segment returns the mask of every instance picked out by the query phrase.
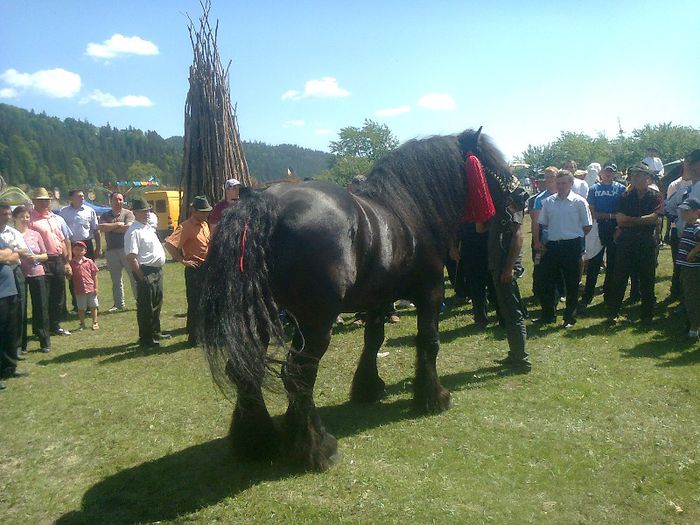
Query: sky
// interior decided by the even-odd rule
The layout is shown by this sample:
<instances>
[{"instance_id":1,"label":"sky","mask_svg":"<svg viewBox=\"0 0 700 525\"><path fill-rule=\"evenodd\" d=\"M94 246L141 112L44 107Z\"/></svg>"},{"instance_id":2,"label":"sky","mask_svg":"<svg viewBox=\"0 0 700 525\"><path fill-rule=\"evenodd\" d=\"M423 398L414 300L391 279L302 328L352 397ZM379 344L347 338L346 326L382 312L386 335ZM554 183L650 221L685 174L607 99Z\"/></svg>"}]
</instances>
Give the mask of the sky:
<instances>
[{"instance_id":1,"label":"sky","mask_svg":"<svg viewBox=\"0 0 700 525\"><path fill-rule=\"evenodd\" d=\"M616 136L620 124L626 133L649 124L672 123L700 128L700 0L630 1L369 0L213 1L210 21L219 21L218 48L223 62L230 64L230 88L242 139L276 144L287 143L326 151L342 127L361 127L366 118L388 126L400 141L482 126L508 157L517 157L530 145L544 145L566 131ZM188 72L193 56L187 29L188 15L196 21L202 11L197 0L106 1L0 0L0 102L63 118L70 117L96 124L154 130L164 137L184 134L184 104L188 89Z\"/></svg>"}]
</instances>

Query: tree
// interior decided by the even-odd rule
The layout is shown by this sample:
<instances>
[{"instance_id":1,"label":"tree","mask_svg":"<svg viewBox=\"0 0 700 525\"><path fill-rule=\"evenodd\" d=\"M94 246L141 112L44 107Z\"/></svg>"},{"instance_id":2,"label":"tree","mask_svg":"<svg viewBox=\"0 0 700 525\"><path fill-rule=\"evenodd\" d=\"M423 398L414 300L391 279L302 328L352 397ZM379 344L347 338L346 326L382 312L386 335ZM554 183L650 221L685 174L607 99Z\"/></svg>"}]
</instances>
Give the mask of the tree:
<instances>
[{"instance_id":1,"label":"tree","mask_svg":"<svg viewBox=\"0 0 700 525\"><path fill-rule=\"evenodd\" d=\"M539 146L529 145L522 158L534 169L540 169L550 165L561 166L565 160L572 159L576 161L579 167L583 168L592 162L604 163L610 161L615 162L622 170L644 159L646 148L653 146L657 148L662 159L667 162L681 158L693 149L700 147L700 130L685 126L675 126L670 123L656 125L646 125L642 128L633 130L630 136L618 135L612 140L601 134L596 137L591 137L583 133L563 132L554 142Z\"/></svg>"},{"instance_id":2,"label":"tree","mask_svg":"<svg viewBox=\"0 0 700 525\"><path fill-rule=\"evenodd\" d=\"M365 175L372 169L374 162L398 146L399 142L386 125L377 123L369 119L365 119L362 128L352 127L342 128L339 134L339 140L330 142L329 147L331 153L335 155L329 170L324 173L321 178L333 181L342 186L347 186L357 175Z\"/></svg>"},{"instance_id":3,"label":"tree","mask_svg":"<svg viewBox=\"0 0 700 525\"><path fill-rule=\"evenodd\" d=\"M348 186L356 176L365 175L371 170L373 163L370 159L363 157L346 156L348 157L338 157L330 169L322 174L320 179L332 181L341 186Z\"/></svg>"},{"instance_id":4,"label":"tree","mask_svg":"<svg viewBox=\"0 0 700 525\"><path fill-rule=\"evenodd\" d=\"M147 180L154 175L159 180L163 175L162 171L156 164L149 162L143 162L136 160L128 167L126 174L127 179L132 180Z\"/></svg>"},{"instance_id":5,"label":"tree","mask_svg":"<svg viewBox=\"0 0 700 525\"><path fill-rule=\"evenodd\" d=\"M379 124L369 119L365 119L362 128L352 127L345 127L340 130L338 141L332 141L329 146L330 152L339 157L362 157L375 161L398 146L399 142L389 129L385 124Z\"/></svg>"}]
</instances>

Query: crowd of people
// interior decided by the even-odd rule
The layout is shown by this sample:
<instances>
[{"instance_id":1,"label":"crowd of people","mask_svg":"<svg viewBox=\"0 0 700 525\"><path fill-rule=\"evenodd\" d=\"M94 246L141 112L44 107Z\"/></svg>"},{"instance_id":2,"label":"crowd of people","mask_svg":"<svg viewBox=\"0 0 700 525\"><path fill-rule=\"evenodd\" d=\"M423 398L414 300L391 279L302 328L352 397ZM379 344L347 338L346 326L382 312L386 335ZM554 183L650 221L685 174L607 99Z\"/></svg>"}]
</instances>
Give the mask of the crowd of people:
<instances>
[{"instance_id":1,"label":"crowd of people","mask_svg":"<svg viewBox=\"0 0 700 525\"><path fill-rule=\"evenodd\" d=\"M618 324L628 284L630 288L630 303L641 302L640 326L647 327L653 323L656 301L654 288L664 219L668 220L669 230L667 238L671 246L674 270L670 300L679 300L680 304L673 312L686 316L689 337L697 341L700 322L700 221L700 149L692 151L670 173L672 181L664 192L656 185L664 176L664 167L654 148L650 148L645 158L622 173L614 163L591 163L586 170L578 170L574 161L543 169L532 183L534 189L525 206L531 220L531 232L533 297L540 307L540 315L534 322L543 325L556 324L558 304L563 301L562 326L570 329L595 298L600 270L605 264L605 277L602 290L606 324ZM532 367L524 347L526 338L523 318L529 315L514 282L507 297L497 289L513 273L514 277L525 272L518 257L508 257L502 264L506 274L494 274L490 261L494 249L499 254L519 251L522 221L514 209L505 219L497 215L486 225L463 223L460 227L452 257L454 266L450 271L456 295L471 302L475 324L484 328L487 324L487 303L494 305L500 325L508 331L509 355L502 363L517 371L528 372ZM485 230L508 224L515 235L493 238Z\"/></svg>"},{"instance_id":2,"label":"crowd of people","mask_svg":"<svg viewBox=\"0 0 700 525\"><path fill-rule=\"evenodd\" d=\"M52 211L52 197L45 188L36 188L31 194L31 202L13 207L0 202L0 379L22 377L29 374L17 369L18 362L24 360L28 349L27 318L27 300L31 296L32 330L39 342L39 352L51 352L51 336L67 337L73 334L60 325L70 317L67 306L66 281L80 330L87 329L86 318L89 312L91 330L99 330L98 267L94 260L102 256L102 235L107 243L104 255L111 278L113 303L108 312L125 310L123 276L125 272L135 297L139 345L145 347L158 346L171 335L161 332L160 315L163 298L162 267L166 260L165 249L184 267L188 302L187 328L190 344L196 344L196 317L193 312L201 286L200 268L206 256L213 226L224 211L238 200L241 184L234 178L225 183L225 199L212 208L203 196L194 197L189 215L163 243L157 235L157 218L146 201L137 197L131 201L131 209L124 208L124 196L117 191L110 195L110 209L98 217L94 209L84 203L84 192L78 189L69 191L69 204ZM212 210L217 211L216 217L209 217ZM0 391L7 386L0 381Z\"/></svg>"},{"instance_id":3,"label":"crowd of people","mask_svg":"<svg viewBox=\"0 0 700 525\"><path fill-rule=\"evenodd\" d=\"M626 179L614 163L591 163L586 170L579 170L573 161L543 169L536 178L532 197L518 189L509 196L505 207L486 223L461 224L447 265L458 297L471 299L475 324L484 328L488 323L488 303L495 307L499 323L507 330L509 353L500 363L517 371L529 372L531 365L526 348L526 308L516 281L523 274L522 253L524 216L530 214L532 235L533 294L542 309L537 323L555 324L559 302L563 300L563 327L573 327L579 314L595 299L601 267L606 267L602 291L607 323L617 324L629 282L631 303L641 299L640 325L652 324L656 301L654 290L663 218L668 218L668 238L675 264L670 297L681 301L677 311L686 315L689 336L697 340L700 316L700 149L693 150L677 167L677 175L663 194L656 184L665 169L653 148L646 159L626 169ZM27 376L16 367L28 351L27 308L29 296L32 304L32 331L38 340L40 352L51 352L51 336L66 337L72 333L60 325L68 318L66 280L81 331L89 311L91 330L99 330L98 269L95 260L104 254L112 285L112 312L125 310L123 275L127 275L136 303L139 345L152 348L171 336L161 331L160 315L163 299L163 268L167 251L175 262L183 264L187 303L187 331L189 344L196 345L198 329L195 311L203 281L202 268L213 232L223 212L239 200L241 184L235 178L225 182L225 199L212 207L204 196L193 197L188 218L162 243L157 234L157 221L146 200L134 198L129 209L124 207L124 196L117 192L110 195L110 210L98 217L93 208L85 204L82 189L69 192L69 204L56 211L51 209L52 198L45 188L36 188L31 195L31 203L14 207L0 203L0 379Z\"/></svg>"}]
</instances>

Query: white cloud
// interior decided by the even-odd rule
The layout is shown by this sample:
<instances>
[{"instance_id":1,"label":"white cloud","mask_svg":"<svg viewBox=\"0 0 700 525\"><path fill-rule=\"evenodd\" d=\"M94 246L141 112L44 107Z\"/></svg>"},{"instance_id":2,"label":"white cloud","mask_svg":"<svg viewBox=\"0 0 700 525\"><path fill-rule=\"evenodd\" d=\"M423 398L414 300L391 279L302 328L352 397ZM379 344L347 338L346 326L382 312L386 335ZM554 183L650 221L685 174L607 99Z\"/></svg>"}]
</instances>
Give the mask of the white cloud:
<instances>
[{"instance_id":1,"label":"white cloud","mask_svg":"<svg viewBox=\"0 0 700 525\"><path fill-rule=\"evenodd\" d=\"M289 90L282 94L282 100L300 100L302 97L300 92L296 90Z\"/></svg>"},{"instance_id":2,"label":"white cloud","mask_svg":"<svg viewBox=\"0 0 700 525\"><path fill-rule=\"evenodd\" d=\"M411 107L408 105L402 105L397 107L380 109L375 112L376 115L382 117L388 117L395 116L400 114L407 113L411 111Z\"/></svg>"},{"instance_id":3,"label":"white cloud","mask_svg":"<svg viewBox=\"0 0 700 525\"><path fill-rule=\"evenodd\" d=\"M443 110L453 110L456 108L456 104L453 98L448 94L431 93L423 96L418 99L417 104L425 109L438 111Z\"/></svg>"},{"instance_id":4,"label":"white cloud","mask_svg":"<svg viewBox=\"0 0 700 525\"><path fill-rule=\"evenodd\" d=\"M93 43L88 43L85 54L97 58L106 59L128 54L139 55L159 55L159 49L154 43L137 36L127 37L120 34L115 34L101 44Z\"/></svg>"},{"instance_id":5,"label":"white cloud","mask_svg":"<svg viewBox=\"0 0 700 525\"><path fill-rule=\"evenodd\" d=\"M325 128L319 128L314 130L314 135L323 136L328 135L332 133L332 130Z\"/></svg>"},{"instance_id":6,"label":"white cloud","mask_svg":"<svg viewBox=\"0 0 700 525\"><path fill-rule=\"evenodd\" d=\"M41 70L34 73L21 73L14 69L9 69L0 75L1 79L14 88L23 88L32 90L54 98L70 98L76 95L80 91L81 85L81 79L79 75L60 68L46 70Z\"/></svg>"},{"instance_id":7,"label":"white cloud","mask_svg":"<svg viewBox=\"0 0 700 525\"><path fill-rule=\"evenodd\" d=\"M324 77L319 80L308 80L305 84L303 93L297 90L289 90L282 94L282 100L299 100L310 97L329 98L336 98L349 96L350 92L338 85L337 79L330 77Z\"/></svg>"},{"instance_id":8,"label":"white cloud","mask_svg":"<svg viewBox=\"0 0 700 525\"><path fill-rule=\"evenodd\" d=\"M296 119L298 120L289 120L284 123L286 127L300 127L305 126L305 121L300 119Z\"/></svg>"},{"instance_id":9,"label":"white cloud","mask_svg":"<svg viewBox=\"0 0 700 525\"><path fill-rule=\"evenodd\" d=\"M0 98L16 98L18 95L18 91L13 88L3 88L1 89L0 90Z\"/></svg>"},{"instance_id":10,"label":"white cloud","mask_svg":"<svg viewBox=\"0 0 700 525\"><path fill-rule=\"evenodd\" d=\"M103 107L113 108L120 107L149 107L153 105L153 103L147 96L129 95L119 98L117 98L111 94L103 92L99 90L94 90L89 96L80 102L85 103L92 101L99 103Z\"/></svg>"}]
</instances>

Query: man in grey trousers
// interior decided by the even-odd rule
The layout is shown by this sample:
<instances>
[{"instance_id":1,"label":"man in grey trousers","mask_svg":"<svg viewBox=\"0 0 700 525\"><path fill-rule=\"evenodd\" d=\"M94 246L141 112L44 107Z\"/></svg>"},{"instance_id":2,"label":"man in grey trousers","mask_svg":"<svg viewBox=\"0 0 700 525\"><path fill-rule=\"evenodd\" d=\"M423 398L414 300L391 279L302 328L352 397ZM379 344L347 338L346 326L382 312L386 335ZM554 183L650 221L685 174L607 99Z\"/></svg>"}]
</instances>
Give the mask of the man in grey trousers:
<instances>
[{"instance_id":1,"label":"man in grey trousers","mask_svg":"<svg viewBox=\"0 0 700 525\"><path fill-rule=\"evenodd\" d=\"M134 220L134 214L123 206L124 199L122 193L114 192L110 195L111 210L102 214L99 227L100 232L104 233L106 241L106 247L105 256L111 277L112 283L113 305L108 311L113 312L125 309L124 292L122 277L122 270L126 270L131 286L134 298L137 297L135 281L124 252L124 239L125 233Z\"/></svg>"}]
</instances>

